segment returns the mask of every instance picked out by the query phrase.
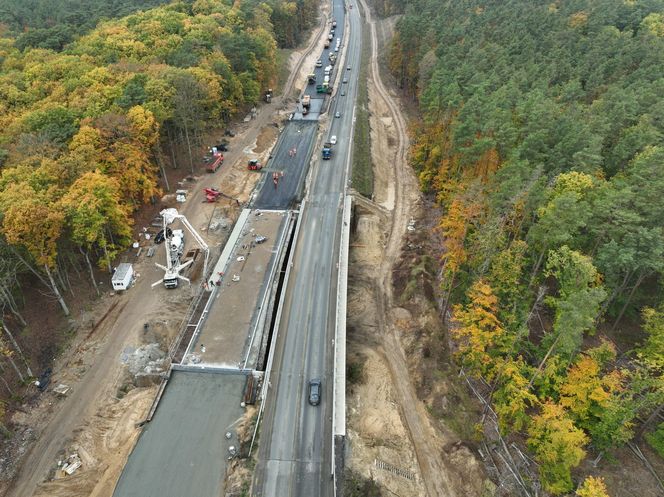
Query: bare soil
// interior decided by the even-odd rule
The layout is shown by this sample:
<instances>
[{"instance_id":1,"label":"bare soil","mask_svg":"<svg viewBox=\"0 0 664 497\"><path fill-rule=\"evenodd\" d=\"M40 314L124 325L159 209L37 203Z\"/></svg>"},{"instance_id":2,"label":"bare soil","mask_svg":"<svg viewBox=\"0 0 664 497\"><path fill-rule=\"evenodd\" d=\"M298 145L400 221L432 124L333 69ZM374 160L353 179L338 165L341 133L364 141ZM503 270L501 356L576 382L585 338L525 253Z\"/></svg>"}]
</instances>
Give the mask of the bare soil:
<instances>
[{"instance_id":1,"label":"bare soil","mask_svg":"<svg viewBox=\"0 0 664 497\"><path fill-rule=\"evenodd\" d=\"M420 339L424 331L442 328L435 308L417 292L402 306L393 288L393 275L409 242L406 235L409 220L422 218L422 202L415 177L407 162L408 140L404 111L397 96L385 87L378 66L378 54L391 34L396 18L378 21L367 15L372 41L371 67L369 73L369 96L375 205L365 200L356 204L355 230L351 244L351 276L349 298L349 353L351 368L362 367L359 382L348 389L349 429L349 457L347 464L351 472L373 480L381 487L383 495L418 496L479 496L492 486L472 452L453 431L430 414L430 406L420 399L421 387L425 380L420 359L424 355ZM437 378L438 390L445 390L446 378ZM366 15L365 2L360 2Z\"/></svg>"}]
</instances>

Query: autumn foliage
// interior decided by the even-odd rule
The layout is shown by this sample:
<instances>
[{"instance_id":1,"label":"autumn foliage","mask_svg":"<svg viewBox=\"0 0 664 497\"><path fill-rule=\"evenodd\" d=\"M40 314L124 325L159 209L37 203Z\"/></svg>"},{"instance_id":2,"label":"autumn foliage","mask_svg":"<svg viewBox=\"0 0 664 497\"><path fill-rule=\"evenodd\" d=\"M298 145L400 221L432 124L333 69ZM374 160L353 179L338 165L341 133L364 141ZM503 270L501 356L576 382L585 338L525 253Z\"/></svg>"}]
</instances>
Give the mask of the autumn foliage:
<instances>
[{"instance_id":1,"label":"autumn foliage","mask_svg":"<svg viewBox=\"0 0 664 497\"><path fill-rule=\"evenodd\" d=\"M36 37L55 33L38 32L19 49L11 39L2 39L0 53L0 209L4 239L38 268L56 269L61 251L82 250L102 268L109 268L112 259L131 242L132 212L161 193L158 175L170 149L185 144L190 149L206 127L219 125L258 100L261 89L272 85L276 72L275 27L264 4L243 1L234 6L222 1L211 0L190 5L181 4L135 13L122 19L107 21L56 49L42 48ZM29 30L30 22L19 4L9 3L7 10ZM271 2L281 8L281 2Z\"/></svg>"},{"instance_id":2,"label":"autumn foliage","mask_svg":"<svg viewBox=\"0 0 664 497\"><path fill-rule=\"evenodd\" d=\"M512 2L438 2L431 0L408 0L390 49L389 67L406 95L416 97L422 117L411 129L411 161L423 190L443 210L437 226L443 237L440 292L444 310L452 309L451 330L458 364L471 375L487 380L501 432L527 434L546 489L557 495L574 490L571 472L589 451L601 456L642 435L658 449L663 431L655 425L664 403L662 321L664 261L664 128L661 93L664 74L661 12L664 1L638 2L586 1L541 3L519 0ZM601 480L588 479L576 492L580 496L605 495ZM621 361L617 363L616 343L621 344Z\"/></svg>"}]
</instances>

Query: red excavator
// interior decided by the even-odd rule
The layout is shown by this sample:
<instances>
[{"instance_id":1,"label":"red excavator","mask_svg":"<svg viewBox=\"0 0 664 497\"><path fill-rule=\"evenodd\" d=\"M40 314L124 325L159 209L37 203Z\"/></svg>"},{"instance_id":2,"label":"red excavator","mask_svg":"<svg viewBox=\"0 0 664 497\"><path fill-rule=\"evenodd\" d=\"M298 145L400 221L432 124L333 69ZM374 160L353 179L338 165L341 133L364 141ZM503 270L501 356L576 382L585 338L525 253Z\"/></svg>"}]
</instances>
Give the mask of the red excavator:
<instances>
[{"instance_id":1,"label":"red excavator","mask_svg":"<svg viewBox=\"0 0 664 497\"><path fill-rule=\"evenodd\" d=\"M221 193L218 189L210 187L211 188L205 188L204 191L206 198L206 202L213 203L211 202L216 202L221 194Z\"/></svg>"},{"instance_id":2,"label":"red excavator","mask_svg":"<svg viewBox=\"0 0 664 497\"><path fill-rule=\"evenodd\" d=\"M204 188L205 198L204 202L213 203L218 201L219 197L223 197L234 202L239 205L240 204L239 200L235 198L225 194L216 188L212 187Z\"/></svg>"}]
</instances>

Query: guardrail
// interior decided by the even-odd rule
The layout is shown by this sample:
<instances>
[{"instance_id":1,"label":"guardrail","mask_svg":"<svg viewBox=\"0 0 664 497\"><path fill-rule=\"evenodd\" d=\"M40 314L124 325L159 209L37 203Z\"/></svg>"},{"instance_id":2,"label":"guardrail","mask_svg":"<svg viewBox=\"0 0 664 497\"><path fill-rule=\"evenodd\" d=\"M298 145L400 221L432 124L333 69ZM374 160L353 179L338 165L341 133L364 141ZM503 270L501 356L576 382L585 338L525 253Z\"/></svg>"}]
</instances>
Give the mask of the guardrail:
<instances>
[{"instance_id":1,"label":"guardrail","mask_svg":"<svg viewBox=\"0 0 664 497\"><path fill-rule=\"evenodd\" d=\"M331 467L336 496L339 490L339 475L337 469L337 462L336 443L337 437L346 437L346 422L345 418L346 408L346 393L345 389L346 375L346 314L348 267L348 258L352 205L352 196L346 195L344 199L339 254L338 270L335 337L334 342L334 369L332 423L332 456Z\"/></svg>"}]
</instances>

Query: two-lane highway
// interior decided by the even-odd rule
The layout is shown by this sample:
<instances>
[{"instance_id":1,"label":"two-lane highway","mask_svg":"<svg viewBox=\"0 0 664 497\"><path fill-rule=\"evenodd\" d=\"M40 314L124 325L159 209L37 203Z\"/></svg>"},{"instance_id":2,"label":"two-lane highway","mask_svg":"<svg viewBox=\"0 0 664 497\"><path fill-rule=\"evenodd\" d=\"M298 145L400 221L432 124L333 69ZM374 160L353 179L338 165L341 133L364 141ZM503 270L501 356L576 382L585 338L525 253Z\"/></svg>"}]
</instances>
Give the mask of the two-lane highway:
<instances>
[{"instance_id":1,"label":"two-lane highway","mask_svg":"<svg viewBox=\"0 0 664 497\"><path fill-rule=\"evenodd\" d=\"M347 179L347 167L350 157L361 43L359 14L356 9L348 9L344 20L344 6L342 0L334 0L334 17L339 24L334 37L341 37L340 59L334 81L335 91L329 110L329 128L327 136L336 135L338 140L330 160L320 160L320 149L315 152L318 158L314 166L311 184L303 206L288 285L285 294L266 406L266 413L261 434L261 447L254 485L254 495L264 497L325 497L333 495L332 465L333 345L336 315L337 267L343 200ZM322 395L320 405L314 407L308 403L308 384L311 379L321 379ZM345 19L348 30L340 28ZM349 83L341 83L345 77ZM333 117L338 111L340 118Z\"/></svg>"}]
</instances>

